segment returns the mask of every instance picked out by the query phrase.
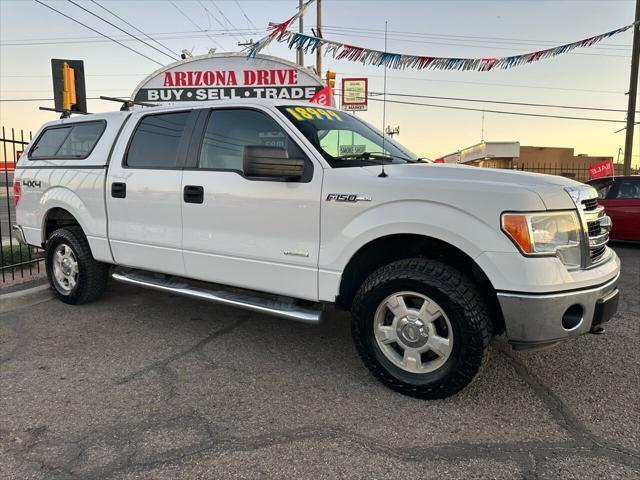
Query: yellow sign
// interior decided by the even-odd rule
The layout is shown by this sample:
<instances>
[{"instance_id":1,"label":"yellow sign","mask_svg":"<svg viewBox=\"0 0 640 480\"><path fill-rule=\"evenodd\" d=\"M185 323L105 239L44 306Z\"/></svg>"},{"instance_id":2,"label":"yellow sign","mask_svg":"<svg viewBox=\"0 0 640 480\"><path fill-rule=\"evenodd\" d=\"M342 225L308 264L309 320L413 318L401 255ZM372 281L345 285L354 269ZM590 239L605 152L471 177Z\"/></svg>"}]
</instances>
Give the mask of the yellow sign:
<instances>
[{"instance_id":1,"label":"yellow sign","mask_svg":"<svg viewBox=\"0 0 640 480\"><path fill-rule=\"evenodd\" d=\"M286 110L290 115L298 121L312 120L316 119L321 120L332 120L342 121L342 119L338 113L332 110L310 107L288 107Z\"/></svg>"}]
</instances>

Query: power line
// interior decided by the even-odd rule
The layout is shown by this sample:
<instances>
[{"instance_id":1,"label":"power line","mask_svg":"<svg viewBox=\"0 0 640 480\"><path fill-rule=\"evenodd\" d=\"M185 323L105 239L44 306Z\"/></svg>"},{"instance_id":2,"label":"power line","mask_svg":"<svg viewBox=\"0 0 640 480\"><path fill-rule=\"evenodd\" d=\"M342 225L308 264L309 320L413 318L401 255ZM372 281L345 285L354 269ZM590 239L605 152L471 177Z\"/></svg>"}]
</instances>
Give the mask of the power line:
<instances>
[{"instance_id":1,"label":"power line","mask_svg":"<svg viewBox=\"0 0 640 480\"><path fill-rule=\"evenodd\" d=\"M213 18L223 29L227 27L216 17L210 12L202 2L201 0L197 0L199 4L204 10L207 15L207 16L209 23L209 28L211 25L211 18Z\"/></svg>"},{"instance_id":2,"label":"power line","mask_svg":"<svg viewBox=\"0 0 640 480\"><path fill-rule=\"evenodd\" d=\"M249 18L246 12L239 2L239 0L235 0L235 2L243 15L247 22L247 27L252 27L256 29L259 29L255 23Z\"/></svg>"},{"instance_id":3,"label":"power line","mask_svg":"<svg viewBox=\"0 0 640 480\"><path fill-rule=\"evenodd\" d=\"M616 109L596 107L575 106L552 104L544 104L534 103L518 102L494 100L476 99L456 97L436 96L413 94L391 93L387 92L387 95L402 97L422 98L460 101L484 103L488 103L523 106L568 109L583 110L626 113L627 109ZM380 92L369 92L375 94L380 94Z\"/></svg>"},{"instance_id":4,"label":"power line","mask_svg":"<svg viewBox=\"0 0 640 480\"><path fill-rule=\"evenodd\" d=\"M205 32L207 31L203 29L194 21L181 9L179 8L173 0L168 0L171 5L182 15L193 25L201 32ZM213 38L208 35L206 36L221 48L224 49L224 47L218 42Z\"/></svg>"},{"instance_id":5,"label":"power line","mask_svg":"<svg viewBox=\"0 0 640 480\"><path fill-rule=\"evenodd\" d=\"M447 105L428 104L424 103L395 100L385 100L389 103L428 107L480 112L500 114L548 118L587 121L615 123L624 123L624 121L609 119L605 119L585 117L576 117L555 115L505 111L497 110L493 110ZM25 98L23 99L0 99L0 102L20 102L43 101L54 100L51 98ZM371 101L375 101L382 102L382 99L370 98ZM88 99L99 99L99 97L88 97Z\"/></svg>"},{"instance_id":6,"label":"power line","mask_svg":"<svg viewBox=\"0 0 640 480\"><path fill-rule=\"evenodd\" d=\"M66 0L72 4L93 16L115 28L129 36L134 39L144 44L174 61L176 60L174 57L161 50L145 41L137 37L100 16L77 3L73 0Z\"/></svg>"},{"instance_id":7,"label":"power line","mask_svg":"<svg viewBox=\"0 0 640 480\"><path fill-rule=\"evenodd\" d=\"M582 117L575 117L555 115L529 113L521 112L515 112L496 110L480 109L476 108L455 106L431 104L394 100L386 100L386 102L391 103L408 105L429 107L481 112L511 115L535 117L573 120L616 123L626 123L623 121L619 120ZM370 100L379 102L384 101L381 99L370 98Z\"/></svg>"},{"instance_id":8,"label":"power line","mask_svg":"<svg viewBox=\"0 0 640 480\"><path fill-rule=\"evenodd\" d=\"M25 99L0 99L0 102L26 102L45 101L54 101L54 98L27 98ZM87 100L101 100L100 97L87 97Z\"/></svg>"},{"instance_id":9,"label":"power line","mask_svg":"<svg viewBox=\"0 0 640 480\"><path fill-rule=\"evenodd\" d=\"M214 0L209 0L212 5L217 9L220 14L231 27L237 30L237 28L229 19L224 13L218 6ZM242 40L246 42L247 40L246 36L242 36Z\"/></svg>"},{"instance_id":10,"label":"power line","mask_svg":"<svg viewBox=\"0 0 640 480\"><path fill-rule=\"evenodd\" d=\"M619 91L603 90L581 89L562 87L555 87L535 85L517 84L497 83L479 82L455 80L440 80L403 76L397 76L389 75L389 78L393 78L412 81L443 83L449 83L466 84L487 86L494 87L508 87L534 89L556 90L563 91L571 91L591 93L600 93L622 95L626 92ZM349 72L336 72L340 75L349 75L358 76L377 77L382 78L382 75L357 73Z\"/></svg>"},{"instance_id":11,"label":"power line","mask_svg":"<svg viewBox=\"0 0 640 480\"><path fill-rule=\"evenodd\" d=\"M51 6L46 4L40 0L35 0L36 2L57 13L71 20L76 23L81 25L108 39L141 56L161 66L165 66L163 64L152 58L140 52L101 32L66 14L58 10Z\"/></svg>"},{"instance_id":12,"label":"power line","mask_svg":"<svg viewBox=\"0 0 640 480\"><path fill-rule=\"evenodd\" d=\"M117 18L127 25L134 29L149 39L162 47L171 53L178 59L180 55L164 44L160 42L134 25L130 23L123 18L107 8L95 0L90 0L96 5L109 13L113 16Z\"/></svg>"},{"instance_id":13,"label":"power line","mask_svg":"<svg viewBox=\"0 0 640 480\"><path fill-rule=\"evenodd\" d=\"M0 42L0 47L15 47L47 45L52 45L88 43L103 43L108 42L98 37L75 37L63 38L58 39L37 41L16 41ZM195 38L201 38L215 36L223 37L228 36L238 36L231 30L199 30L194 33L179 33L174 35L164 34L159 38L166 39L178 39L187 40ZM125 42L129 42L134 41L130 37L123 35L115 35L112 37ZM248 34L259 34L264 32L254 30L245 32Z\"/></svg>"},{"instance_id":14,"label":"power line","mask_svg":"<svg viewBox=\"0 0 640 480\"><path fill-rule=\"evenodd\" d=\"M49 42L59 40L75 40L82 41L102 38L98 36L72 36L74 37L65 36L63 37L43 37L15 39L3 42L4 44L13 43L19 44L19 42L31 42L36 41ZM213 34L226 33L234 31L233 29L224 28L220 30L209 29L187 30L163 32L152 32L152 34L158 37L161 37L169 35L185 35L202 34L203 32L206 34ZM256 33L254 29L237 29L236 32ZM262 32L266 29L255 28L261 32ZM114 37L124 37L121 35L114 35Z\"/></svg>"}]
</instances>

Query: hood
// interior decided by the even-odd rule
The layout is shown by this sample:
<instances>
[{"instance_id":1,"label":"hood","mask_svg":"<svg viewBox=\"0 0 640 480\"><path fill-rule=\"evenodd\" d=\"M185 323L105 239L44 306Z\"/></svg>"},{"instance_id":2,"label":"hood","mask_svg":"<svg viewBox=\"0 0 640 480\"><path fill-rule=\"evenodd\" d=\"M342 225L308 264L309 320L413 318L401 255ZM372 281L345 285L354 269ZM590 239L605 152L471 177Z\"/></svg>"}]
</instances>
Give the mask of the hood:
<instances>
[{"instance_id":1,"label":"hood","mask_svg":"<svg viewBox=\"0 0 640 480\"><path fill-rule=\"evenodd\" d=\"M438 180L453 182L493 185L499 186L503 189L512 186L514 191L525 189L537 193L545 205L547 209L573 209L575 205L564 187L573 187L585 184L559 176L504 169L484 168L454 164L390 164L385 166L385 171L392 180L408 179L417 180L421 179ZM372 174L378 175L380 171L380 166L363 167Z\"/></svg>"},{"instance_id":2,"label":"hood","mask_svg":"<svg viewBox=\"0 0 640 480\"><path fill-rule=\"evenodd\" d=\"M453 164L396 164L384 166L387 173L393 172L399 175L449 179L454 178L467 181L506 183L523 186L548 185L555 185L560 187L581 185L581 183L561 176L543 174L514 170L490 168L483 168L465 165Z\"/></svg>"}]
</instances>

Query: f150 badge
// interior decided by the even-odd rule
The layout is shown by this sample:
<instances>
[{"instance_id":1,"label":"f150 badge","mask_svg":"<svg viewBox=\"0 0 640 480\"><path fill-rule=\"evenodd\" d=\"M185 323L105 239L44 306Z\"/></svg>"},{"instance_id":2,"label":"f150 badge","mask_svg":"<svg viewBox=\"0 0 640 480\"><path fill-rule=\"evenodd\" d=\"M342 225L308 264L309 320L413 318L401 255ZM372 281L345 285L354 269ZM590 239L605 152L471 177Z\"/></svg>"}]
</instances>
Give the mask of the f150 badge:
<instances>
[{"instance_id":1,"label":"f150 badge","mask_svg":"<svg viewBox=\"0 0 640 480\"><path fill-rule=\"evenodd\" d=\"M371 201L371 197L355 194L332 193L327 195L326 201L347 202Z\"/></svg>"}]
</instances>

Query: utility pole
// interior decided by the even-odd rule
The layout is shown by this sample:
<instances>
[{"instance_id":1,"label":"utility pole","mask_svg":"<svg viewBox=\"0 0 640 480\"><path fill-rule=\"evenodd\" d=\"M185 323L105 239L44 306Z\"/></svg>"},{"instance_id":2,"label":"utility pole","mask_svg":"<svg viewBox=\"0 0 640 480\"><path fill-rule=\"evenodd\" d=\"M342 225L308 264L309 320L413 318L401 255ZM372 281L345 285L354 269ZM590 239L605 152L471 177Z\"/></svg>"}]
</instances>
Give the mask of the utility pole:
<instances>
[{"instance_id":1,"label":"utility pole","mask_svg":"<svg viewBox=\"0 0 640 480\"><path fill-rule=\"evenodd\" d=\"M630 81L627 117L626 136L624 154L624 175L631 175L631 165L633 149L633 143L636 103L638 86L638 73L640 58L640 25L636 23L634 27ZM636 0L635 21L640 23L640 0Z\"/></svg>"},{"instance_id":2,"label":"utility pole","mask_svg":"<svg viewBox=\"0 0 640 480\"><path fill-rule=\"evenodd\" d=\"M296 55L296 62L300 67L304 66L304 55L303 51L301 47L300 46L297 50ZM299 21L299 33L303 34L304 32L303 16L301 15L300 14ZM301 11L303 7L303 0L299 0L299 10Z\"/></svg>"},{"instance_id":3,"label":"utility pole","mask_svg":"<svg viewBox=\"0 0 640 480\"><path fill-rule=\"evenodd\" d=\"M316 35L322 39L321 27L322 23L322 0L316 0L317 9L316 18L317 16ZM322 58L321 45L319 44L316 50L316 69L318 76L322 76Z\"/></svg>"}]
</instances>

